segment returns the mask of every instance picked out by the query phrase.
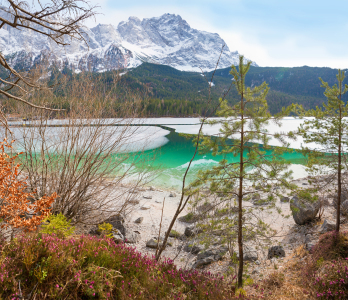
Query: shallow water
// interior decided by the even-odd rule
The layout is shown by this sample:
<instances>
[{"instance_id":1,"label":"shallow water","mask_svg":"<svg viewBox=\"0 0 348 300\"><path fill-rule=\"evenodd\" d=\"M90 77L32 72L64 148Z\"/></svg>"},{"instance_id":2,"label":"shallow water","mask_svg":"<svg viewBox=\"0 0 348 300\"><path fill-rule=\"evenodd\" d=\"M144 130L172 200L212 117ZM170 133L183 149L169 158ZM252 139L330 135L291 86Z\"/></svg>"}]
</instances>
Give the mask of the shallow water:
<instances>
[{"instance_id":1,"label":"shallow water","mask_svg":"<svg viewBox=\"0 0 348 300\"><path fill-rule=\"evenodd\" d=\"M160 172L153 182L153 185L180 190L182 185L182 179L189 163L194 153L195 149L191 141L181 136L176 131L172 131L164 137L168 138L168 142L160 147L159 148L142 152L138 152L139 156L147 156L147 163L154 168L159 168ZM192 181L199 170L204 170L218 164L219 161L225 157L221 156L214 156L209 153L203 155L197 154L190 168L187 178L188 183ZM291 168L294 172L293 177L296 178L304 177L306 175L301 164L304 162L304 158L301 153L295 152L290 153L286 153L282 156L293 164ZM239 160L231 154L226 156L226 158L229 162L233 162Z\"/></svg>"}]
</instances>

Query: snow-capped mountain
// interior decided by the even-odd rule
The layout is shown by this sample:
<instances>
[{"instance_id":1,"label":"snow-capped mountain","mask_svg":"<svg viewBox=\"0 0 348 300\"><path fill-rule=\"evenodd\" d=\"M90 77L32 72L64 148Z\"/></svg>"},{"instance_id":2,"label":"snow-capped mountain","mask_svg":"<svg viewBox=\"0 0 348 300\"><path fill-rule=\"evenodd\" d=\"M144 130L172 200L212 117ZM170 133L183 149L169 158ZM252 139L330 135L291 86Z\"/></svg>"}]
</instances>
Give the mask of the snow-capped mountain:
<instances>
[{"instance_id":1,"label":"snow-capped mountain","mask_svg":"<svg viewBox=\"0 0 348 300\"><path fill-rule=\"evenodd\" d=\"M194 71L214 69L222 47L225 43L217 33L210 33L191 28L188 23L178 15L170 14L161 15L163 16L140 20L136 17L131 17L125 22L120 22L117 26L100 24L93 28L84 28L83 32L88 44L78 41L69 41L70 45L63 48L56 45L45 36L29 30L19 30L5 25L0 31L0 51L8 57L12 65L24 68L29 67L35 63L47 59L51 63L55 63L60 67L67 66L77 72L88 70L101 72L105 70L136 67L144 61L154 63L168 65L180 70ZM218 68L224 68L238 63L238 51L233 52L225 45ZM0 16L4 16L5 12L0 6Z\"/></svg>"}]
</instances>

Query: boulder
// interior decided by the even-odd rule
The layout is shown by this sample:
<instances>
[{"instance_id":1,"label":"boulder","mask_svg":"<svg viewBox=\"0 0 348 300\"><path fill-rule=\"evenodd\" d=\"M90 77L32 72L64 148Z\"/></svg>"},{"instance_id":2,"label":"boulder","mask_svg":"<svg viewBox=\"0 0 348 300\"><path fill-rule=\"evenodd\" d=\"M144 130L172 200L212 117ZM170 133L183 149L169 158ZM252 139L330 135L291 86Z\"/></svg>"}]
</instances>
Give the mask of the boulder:
<instances>
[{"instance_id":1,"label":"boulder","mask_svg":"<svg viewBox=\"0 0 348 300\"><path fill-rule=\"evenodd\" d=\"M144 218L142 217L137 218L134 222L135 223L139 224L142 223Z\"/></svg>"},{"instance_id":2,"label":"boulder","mask_svg":"<svg viewBox=\"0 0 348 300\"><path fill-rule=\"evenodd\" d=\"M211 257L207 257L203 259L197 259L195 263L193 264L192 268L196 268L200 267L204 265L207 265L215 261L216 261L212 255Z\"/></svg>"},{"instance_id":3,"label":"boulder","mask_svg":"<svg viewBox=\"0 0 348 300\"><path fill-rule=\"evenodd\" d=\"M155 190L151 185L149 188L149 191L155 191Z\"/></svg>"},{"instance_id":4,"label":"boulder","mask_svg":"<svg viewBox=\"0 0 348 300\"><path fill-rule=\"evenodd\" d=\"M172 191L169 195L169 197L176 197L176 194L173 192Z\"/></svg>"},{"instance_id":5,"label":"boulder","mask_svg":"<svg viewBox=\"0 0 348 300\"><path fill-rule=\"evenodd\" d=\"M247 246L245 246L243 250L243 260L246 261L257 261L258 259L258 254L257 250L253 247ZM239 261L239 252L237 252L237 258Z\"/></svg>"},{"instance_id":6,"label":"boulder","mask_svg":"<svg viewBox=\"0 0 348 300\"><path fill-rule=\"evenodd\" d=\"M341 206L342 208L342 204L346 201L348 200L348 192L346 191L342 191L341 194ZM336 194L333 199L333 203L332 203L335 209L337 209L337 204L338 198Z\"/></svg>"},{"instance_id":7,"label":"boulder","mask_svg":"<svg viewBox=\"0 0 348 300\"><path fill-rule=\"evenodd\" d=\"M192 237L198 234L203 232L204 231L200 228L196 228L196 227L192 225L190 226L189 226L185 228L185 233L184 231L185 236L190 237Z\"/></svg>"},{"instance_id":8,"label":"boulder","mask_svg":"<svg viewBox=\"0 0 348 300\"><path fill-rule=\"evenodd\" d=\"M203 248L201 245L192 243L193 242L190 242L186 244L183 249L186 252L188 252L193 254L197 254L204 249Z\"/></svg>"},{"instance_id":9,"label":"boulder","mask_svg":"<svg viewBox=\"0 0 348 300\"><path fill-rule=\"evenodd\" d=\"M198 255L197 254L197 259L204 259L208 257L213 257L215 261L222 259L223 256L227 253L228 249L228 247L222 246L223 247L212 248L208 248L210 249L200 251Z\"/></svg>"},{"instance_id":10,"label":"boulder","mask_svg":"<svg viewBox=\"0 0 348 300\"><path fill-rule=\"evenodd\" d=\"M344 215L348 215L348 200L345 200L341 205L341 213Z\"/></svg>"},{"instance_id":11,"label":"boulder","mask_svg":"<svg viewBox=\"0 0 348 300\"><path fill-rule=\"evenodd\" d=\"M143 195L143 198L146 199L152 199L152 196L150 195Z\"/></svg>"},{"instance_id":12,"label":"boulder","mask_svg":"<svg viewBox=\"0 0 348 300\"><path fill-rule=\"evenodd\" d=\"M253 247L244 245L243 254L243 260L254 261L258 259L258 254L255 248ZM236 252L235 250L236 258L238 261L239 259L239 253L238 248Z\"/></svg>"},{"instance_id":13,"label":"boulder","mask_svg":"<svg viewBox=\"0 0 348 300\"><path fill-rule=\"evenodd\" d=\"M334 231L336 227L336 223L331 221L325 220L320 229L321 234L322 233L325 233L329 231Z\"/></svg>"},{"instance_id":14,"label":"boulder","mask_svg":"<svg viewBox=\"0 0 348 300\"><path fill-rule=\"evenodd\" d=\"M268 259L276 258L285 257L285 252L282 246L273 246L268 249Z\"/></svg>"},{"instance_id":15,"label":"boulder","mask_svg":"<svg viewBox=\"0 0 348 300\"><path fill-rule=\"evenodd\" d=\"M290 201L290 198L285 196L283 196L280 200L281 202L286 203Z\"/></svg>"},{"instance_id":16,"label":"boulder","mask_svg":"<svg viewBox=\"0 0 348 300\"><path fill-rule=\"evenodd\" d=\"M114 215L105 220L104 222L107 223L111 224L113 227L114 228L119 230L124 237L126 230L123 224L124 224L125 220L124 219L120 214L115 214L117 215Z\"/></svg>"},{"instance_id":17,"label":"boulder","mask_svg":"<svg viewBox=\"0 0 348 300\"><path fill-rule=\"evenodd\" d=\"M319 202L316 202L312 203L306 200L302 199L300 199L296 196L294 196L291 200L290 202L290 206L294 220L298 225L303 225L313 220L316 216L318 212L320 207Z\"/></svg>"},{"instance_id":18,"label":"boulder","mask_svg":"<svg viewBox=\"0 0 348 300\"><path fill-rule=\"evenodd\" d=\"M141 236L140 232L136 231L132 231L126 230L126 232L125 239L124 239L126 243L130 243L134 244L140 241L141 240Z\"/></svg>"}]
</instances>

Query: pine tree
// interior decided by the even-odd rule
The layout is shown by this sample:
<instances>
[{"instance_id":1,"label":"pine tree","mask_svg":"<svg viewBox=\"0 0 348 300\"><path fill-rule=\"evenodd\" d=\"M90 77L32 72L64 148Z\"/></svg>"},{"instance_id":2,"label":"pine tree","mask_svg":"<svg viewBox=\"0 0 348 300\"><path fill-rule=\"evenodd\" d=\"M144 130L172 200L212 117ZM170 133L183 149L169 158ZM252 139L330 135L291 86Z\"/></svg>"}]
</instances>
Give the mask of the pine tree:
<instances>
[{"instance_id":1,"label":"pine tree","mask_svg":"<svg viewBox=\"0 0 348 300\"><path fill-rule=\"evenodd\" d=\"M283 109L283 112L274 118L269 112L266 98L269 88L265 82L252 88L245 86L245 78L252 62L243 65L244 56L240 56L238 69L233 65L230 73L233 77L233 82L239 94L239 100L234 106L229 106L226 101L222 101L220 108L217 113L222 119L212 120L209 124L221 124L219 137L203 137L200 146L201 152L208 151L213 151L213 155L226 155L231 154L239 159L235 162L230 162L225 159L221 160L218 165L209 170L199 173L197 181L192 184L192 189L201 186L209 186L210 192L231 199L236 198L237 208L233 211L237 211L236 221L226 218L222 221L226 227L226 221L236 225L228 227L236 232L230 235L233 239L236 235L238 242L239 262L237 279L239 289L243 284L243 239L245 235L272 234L270 228L259 219L254 219L254 225L249 217L255 216L254 209L275 208L276 196L280 196L282 189L274 189L275 184L288 188L292 188L288 181L292 173L287 171L288 163L280 156L289 146L284 135L269 133L266 128L270 121L274 121L278 126L281 118L289 113L291 108ZM262 191L265 198L258 201L262 206L253 206L244 207L242 202L251 200L252 196ZM274 148L269 146L270 138L277 138L281 143L281 147ZM251 186L258 187L258 190L250 189ZM293 138L293 134L289 132L288 137Z\"/></svg>"},{"instance_id":2,"label":"pine tree","mask_svg":"<svg viewBox=\"0 0 348 300\"><path fill-rule=\"evenodd\" d=\"M340 226L340 214L343 182L342 175L342 171L347 167L344 163L348 157L347 153L348 141L348 119L348 104L342 101L342 97L348 90L348 85L342 85L345 78L344 71L339 70L336 76L338 84L330 87L328 83L319 78L325 90L324 94L329 102L321 107L304 112L300 112L302 116L313 117L305 119L299 130L299 134L303 137L305 143L314 143L320 147L314 149L304 148L305 153L308 155L308 169L310 173L315 173L328 174L337 176L337 208L336 231L339 232Z\"/></svg>"}]
</instances>

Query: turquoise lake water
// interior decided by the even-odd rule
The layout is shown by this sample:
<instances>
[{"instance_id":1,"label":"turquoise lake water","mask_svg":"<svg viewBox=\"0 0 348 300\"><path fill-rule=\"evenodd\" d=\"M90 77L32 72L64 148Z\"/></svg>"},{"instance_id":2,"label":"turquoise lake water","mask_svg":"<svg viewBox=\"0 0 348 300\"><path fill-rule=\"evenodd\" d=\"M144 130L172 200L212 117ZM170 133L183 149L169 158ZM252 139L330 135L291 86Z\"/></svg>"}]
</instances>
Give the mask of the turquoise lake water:
<instances>
[{"instance_id":1,"label":"turquoise lake water","mask_svg":"<svg viewBox=\"0 0 348 300\"><path fill-rule=\"evenodd\" d=\"M164 136L168 139L168 142L160 147L155 149L136 153L141 157L146 157L146 163L153 168L159 169L159 173L156 178L152 183L153 185L180 190L182 184L182 180L188 164L194 153L195 148L190 140L185 138L175 131L171 131L168 135ZM187 178L187 182L191 182L199 170L203 170L217 165L220 160L224 158L223 156L214 156L210 153L202 155L197 154L192 164ZM282 156L295 165L301 165L304 161L304 157L299 152L294 152L290 153L286 153ZM231 162L236 161L239 159L229 154L226 158Z\"/></svg>"}]
</instances>

